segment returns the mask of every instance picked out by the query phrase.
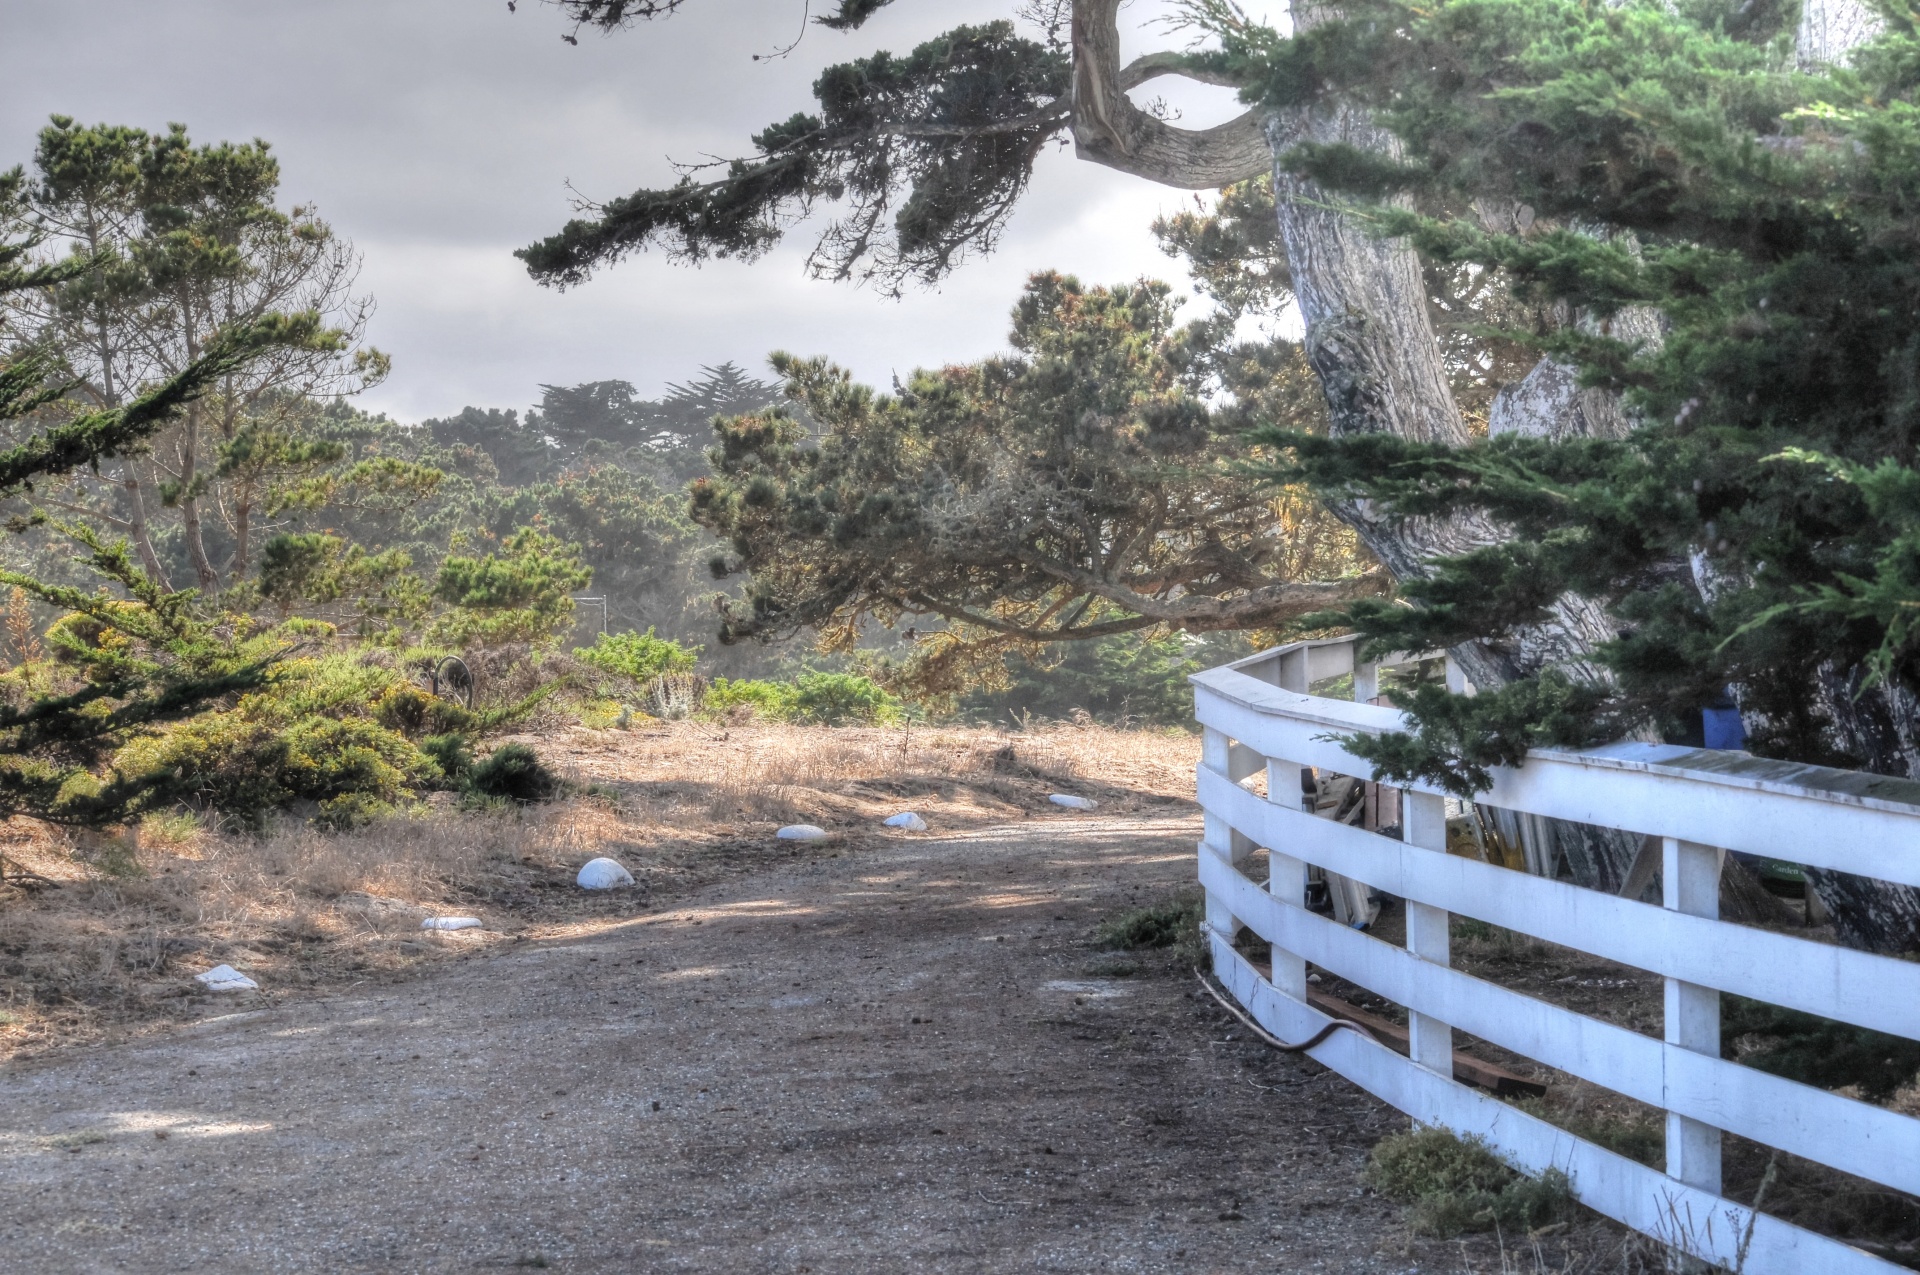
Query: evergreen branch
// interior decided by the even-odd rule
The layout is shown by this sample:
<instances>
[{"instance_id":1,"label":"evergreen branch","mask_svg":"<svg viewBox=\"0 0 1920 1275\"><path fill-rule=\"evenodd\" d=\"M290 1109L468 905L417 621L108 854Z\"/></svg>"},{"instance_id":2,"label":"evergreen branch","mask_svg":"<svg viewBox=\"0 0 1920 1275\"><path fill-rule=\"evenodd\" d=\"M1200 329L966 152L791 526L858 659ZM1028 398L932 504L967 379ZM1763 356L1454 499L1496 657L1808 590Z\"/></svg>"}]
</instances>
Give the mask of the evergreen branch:
<instances>
[{"instance_id":1,"label":"evergreen branch","mask_svg":"<svg viewBox=\"0 0 1920 1275\"><path fill-rule=\"evenodd\" d=\"M271 317L217 334L203 354L179 374L124 408L90 413L40 433L24 443L0 453L0 494L13 493L41 478L61 475L106 455L114 455L152 436L180 411L218 382L270 349L290 346L308 348L328 339L316 314Z\"/></svg>"}]
</instances>

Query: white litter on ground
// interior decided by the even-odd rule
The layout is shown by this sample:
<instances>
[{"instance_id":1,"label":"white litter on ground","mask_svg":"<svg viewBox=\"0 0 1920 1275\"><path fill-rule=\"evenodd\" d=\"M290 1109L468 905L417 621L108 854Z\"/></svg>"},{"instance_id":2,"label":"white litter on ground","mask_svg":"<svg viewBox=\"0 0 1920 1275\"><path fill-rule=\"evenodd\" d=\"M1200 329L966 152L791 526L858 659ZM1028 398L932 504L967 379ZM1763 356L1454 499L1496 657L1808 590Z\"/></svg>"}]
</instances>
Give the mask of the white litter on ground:
<instances>
[{"instance_id":1,"label":"white litter on ground","mask_svg":"<svg viewBox=\"0 0 1920 1275\"><path fill-rule=\"evenodd\" d=\"M890 817L884 821L885 826L903 829L913 832L921 832L926 831L928 826L923 818L914 812L904 812Z\"/></svg>"},{"instance_id":2,"label":"white litter on ground","mask_svg":"<svg viewBox=\"0 0 1920 1275\"><path fill-rule=\"evenodd\" d=\"M213 991L253 990L258 988L258 983L226 964L221 964L208 971L194 976L196 980Z\"/></svg>"},{"instance_id":3,"label":"white litter on ground","mask_svg":"<svg viewBox=\"0 0 1920 1275\"><path fill-rule=\"evenodd\" d=\"M587 889L608 889L634 884L634 876L616 860L606 857L598 857L584 865L577 876L577 885Z\"/></svg>"},{"instance_id":4,"label":"white litter on ground","mask_svg":"<svg viewBox=\"0 0 1920 1275\"><path fill-rule=\"evenodd\" d=\"M482 928L482 923L480 919L472 917L443 916L439 917L430 917L422 921L420 928L424 930L453 931Z\"/></svg>"},{"instance_id":5,"label":"white litter on ground","mask_svg":"<svg viewBox=\"0 0 1920 1275\"><path fill-rule=\"evenodd\" d=\"M1072 809L1083 810L1092 810L1098 805L1094 800L1074 795L1056 793L1049 796L1049 801L1056 805Z\"/></svg>"},{"instance_id":6,"label":"white litter on ground","mask_svg":"<svg viewBox=\"0 0 1920 1275\"><path fill-rule=\"evenodd\" d=\"M815 825L797 824L780 828L776 834L780 839L806 841L825 839L830 835L825 830Z\"/></svg>"}]
</instances>

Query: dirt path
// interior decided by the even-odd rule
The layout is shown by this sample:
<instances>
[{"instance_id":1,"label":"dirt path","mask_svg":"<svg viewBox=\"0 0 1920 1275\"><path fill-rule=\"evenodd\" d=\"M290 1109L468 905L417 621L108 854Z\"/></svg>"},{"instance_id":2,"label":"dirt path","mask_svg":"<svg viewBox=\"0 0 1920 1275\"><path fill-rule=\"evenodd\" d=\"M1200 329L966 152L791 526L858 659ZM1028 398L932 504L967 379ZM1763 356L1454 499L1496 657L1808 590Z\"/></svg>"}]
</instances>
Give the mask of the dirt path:
<instances>
[{"instance_id":1,"label":"dirt path","mask_svg":"<svg viewBox=\"0 0 1920 1275\"><path fill-rule=\"evenodd\" d=\"M1434 1271L1450 1267L1441 1249L1410 1256L1394 1209L1357 1185L1366 1146L1398 1120L1317 1065L1253 1047L1160 958L1131 978L1087 944L1096 923L1189 877L1197 819L1062 818L848 854L729 882L670 910L454 963L377 994L291 1000L132 1044L52 1057L0 1071L0 1265L23 1272L564 1271Z\"/></svg>"}]
</instances>

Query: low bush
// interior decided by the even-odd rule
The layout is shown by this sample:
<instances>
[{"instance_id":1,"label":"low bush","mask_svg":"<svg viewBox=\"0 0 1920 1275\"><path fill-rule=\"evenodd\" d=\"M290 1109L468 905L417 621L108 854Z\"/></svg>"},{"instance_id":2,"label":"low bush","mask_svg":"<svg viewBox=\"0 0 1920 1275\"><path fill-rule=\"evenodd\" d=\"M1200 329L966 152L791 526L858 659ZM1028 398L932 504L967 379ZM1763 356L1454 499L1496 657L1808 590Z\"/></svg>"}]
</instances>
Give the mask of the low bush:
<instances>
[{"instance_id":1,"label":"low bush","mask_svg":"<svg viewBox=\"0 0 1920 1275\"><path fill-rule=\"evenodd\" d=\"M685 674L693 671L699 648L689 649L674 641L657 637L650 627L645 633L600 634L592 647L578 648L573 653L576 659L598 670L642 685L667 674Z\"/></svg>"},{"instance_id":2,"label":"low bush","mask_svg":"<svg viewBox=\"0 0 1920 1275\"><path fill-rule=\"evenodd\" d=\"M465 735L455 733L427 737L419 742L419 748L436 765L445 781L452 784L464 783L474 761L469 740Z\"/></svg>"},{"instance_id":3,"label":"low bush","mask_svg":"<svg viewBox=\"0 0 1920 1275\"><path fill-rule=\"evenodd\" d=\"M707 688L702 700L702 713L722 720L745 714L771 721L787 721L794 715L792 684L759 680L718 678Z\"/></svg>"},{"instance_id":4,"label":"low bush","mask_svg":"<svg viewBox=\"0 0 1920 1275\"><path fill-rule=\"evenodd\" d=\"M547 801L558 795L562 785L558 777L548 769L531 747L524 744L512 743L500 747L468 769L465 782L469 792L478 796L528 804Z\"/></svg>"},{"instance_id":5,"label":"low bush","mask_svg":"<svg viewBox=\"0 0 1920 1275\"><path fill-rule=\"evenodd\" d=\"M417 663L371 649L289 659L276 668L268 686L124 746L113 758L113 769L128 776L169 772L194 805L246 827L261 828L272 811L312 802L322 825L347 828L390 813L415 798L421 788L459 786L472 766L470 739L521 714L520 704L478 713L431 693L413 681L410 671Z\"/></svg>"},{"instance_id":6,"label":"low bush","mask_svg":"<svg viewBox=\"0 0 1920 1275\"><path fill-rule=\"evenodd\" d=\"M1373 1150L1365 1175L1368 1183L1382 1194L1410 1207L1414 1229L1424 1235L1447 1239L1468 1231L1500 1230L1512 1234L1532 1230L1567 1216L1575 1205L1567 1175L1554 1168L1538 1179L1524 1176L1500 1161L1480 1138L1461 1139L1445 1129L1430 1127L1383 1139Z\"/></svg>"},{"instance_id":7,"label":"low bush","mask_svg":"<svg viewBox=\"0 0 1920 1275\"><path fill-rule=\"evenodd\" d=\"M1196 900L1182 899L1156 906L1131 910L1104 923L1097 933L1097 943L1103 948L1111 950L1135 950L1176 946L1200 925L1200 907Z\"/></svg>"},{"instance_id":8,"label":"low bush","mask_svg":"<svg viewBox=\"0 0 1920 1275\"><path fill-rule=\"evenodd\" d=\"M744 710L763 720L832 726L888 724L902 720L905 710L903 703L870 679L857 674L809 672L787 682L716 679L702 696L702 713L722 720L737 716Z\"/></svg>"},{"instance_id":9,"label":"low bush","mask_svg":"<svg viewBox=\"0 0 1920 1275\"><path fill-rule=\"evenodd\" d=\"M325 820L338 826L390 810L438 772L432 761L403 735L363 716L331 716L290 711L287 704L271 690L243 696L232 709L199 715L159 735L130 743L115 759L116 768L133 775L169 770L200 804L250 827L260 827L270 812L302 800L315 802Z\"/></svg>"},{"instance_id":10,"label":"low bush","mask_svg":"<svg viewBox=\"0 0 1920 1275\"><path fill-rule=\"evenodd\" d=\"M1819 1088L1834 1089L1855 1085L1869 1100L1882 1101L1920 1073L1920 1042L1729 994L1722 999L1722 1037L1725 1055L1761 1070Z\"/></svg>"},{"instance_id":11,"label":"low bush","mask_svg":"<svg viewBox=\"0 0 1920 1275\"><path fill-rule=\"evenodd\" d=\"M870 679L857 674L814 672L800 675L792 684L793 721L832 726L851 724L880 724L900 720L903 704Z\"/></svg>"}]
</instances>

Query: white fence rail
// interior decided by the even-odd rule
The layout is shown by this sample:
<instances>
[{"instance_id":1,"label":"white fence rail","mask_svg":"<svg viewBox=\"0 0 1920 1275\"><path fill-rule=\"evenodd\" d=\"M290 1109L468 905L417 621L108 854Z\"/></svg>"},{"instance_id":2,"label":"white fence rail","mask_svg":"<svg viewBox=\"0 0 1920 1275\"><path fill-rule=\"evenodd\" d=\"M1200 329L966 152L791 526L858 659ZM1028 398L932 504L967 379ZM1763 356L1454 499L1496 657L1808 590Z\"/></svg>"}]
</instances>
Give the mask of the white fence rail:
<instances>
[{"instance_id":1,"label":"white fence rail","mask_svg":"<svg viewBox=\"0 0 1920 1275\"><path fill-rule=\"evenodd\" d=\"M1446 853L1446 800L1437 789L1404 790L1401 840L1322 818L1300 808L1302 768L1366 777L1372 768L1331 737L1399 729L1401 713L1373 704L1382 665L1356 665L1350 638L1283 647L1193 678L1204 743L1197 788L1207 830L1198 854L1216 975L1260 1023L1283 1039L1302 1040L1329 1021L1306 1003L1308 962L1408 1009L1409 1057L1353 1032L1334 1033L1312 1056L1418 1120L1482 1138L1511 1164L1534 1173L1561 1168L1584 1204L1709 1263L1750 1273L1891 1272L1902 1268L1722 1196L1720 1155L1722 1130L1905 1192L1920 1194L1920 1121L1721 1059L1719 993L1728 992L1920 1040L1920 964L1718 920L1721 859L1728 849L1920 886L1920 783L1674 746L1628 744L1581 752L1536 750L1521 769L1496 771L1485 802L1507 810L1621 829L1662 839L1662 907ZM1664 1039L1655 1039L1449 968L1450 918L1455 913L1661 975L1666 981ZM1455 1028L1667 1112L1666 1172L1612 1153L1452 1078ZM1406 900L1406 946L1398 947L1305 908L1309 864ZM1273 945L1266 977L1231 942L1243 925ZM1307 693L1311 685L1351 676L1355 703ZM1268 851L1268 882L1258 884L1242 870L1258 848ZM1266 797L1243 782L1264 770Z\"/></svg>"}]
</instances>

